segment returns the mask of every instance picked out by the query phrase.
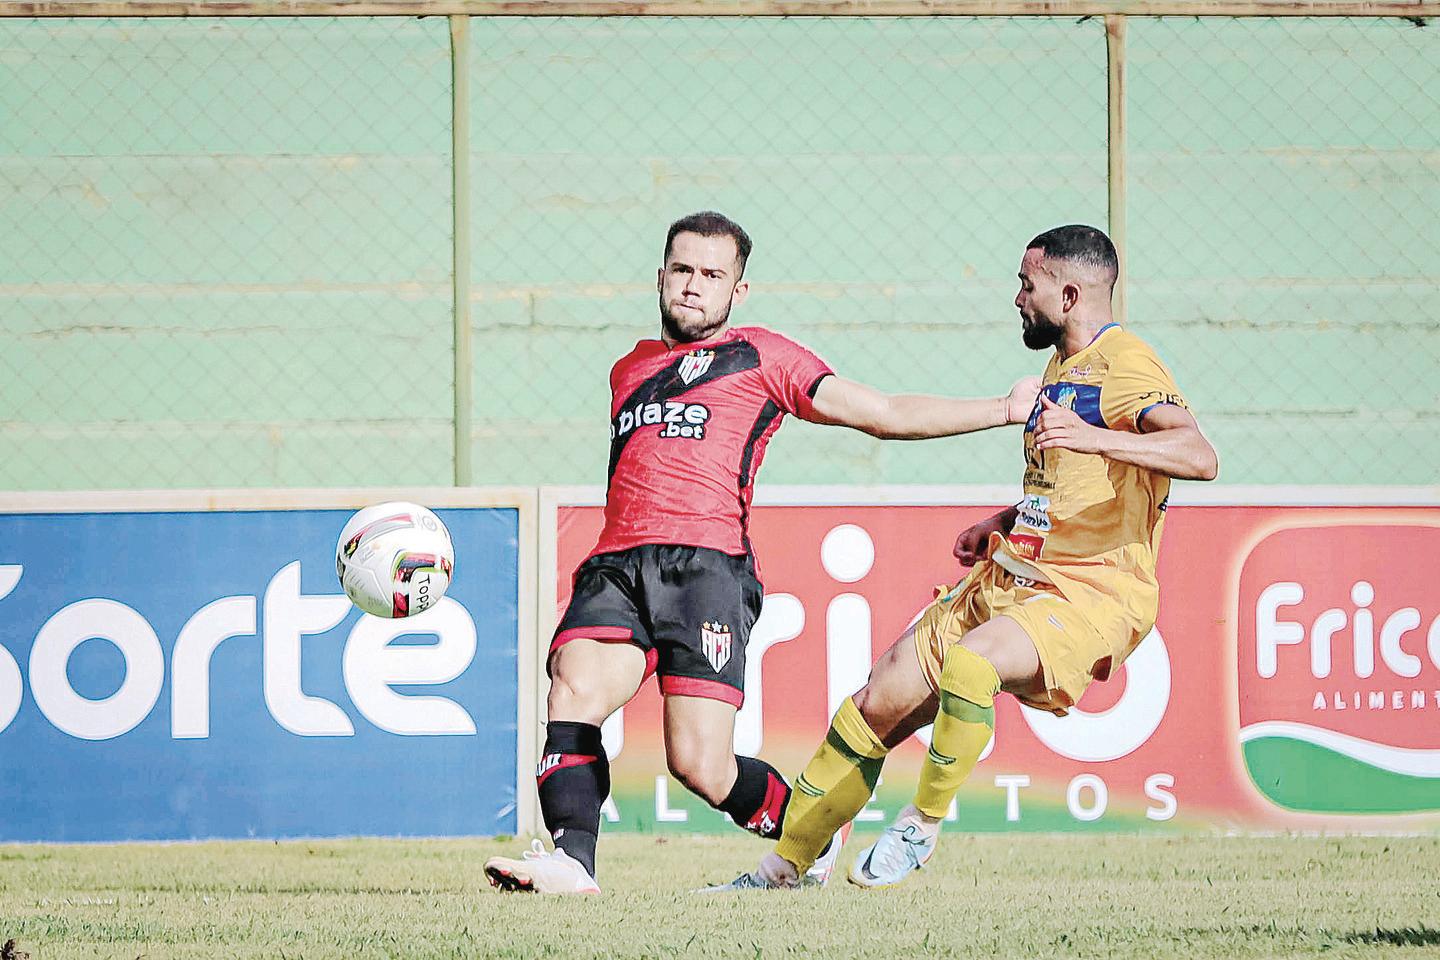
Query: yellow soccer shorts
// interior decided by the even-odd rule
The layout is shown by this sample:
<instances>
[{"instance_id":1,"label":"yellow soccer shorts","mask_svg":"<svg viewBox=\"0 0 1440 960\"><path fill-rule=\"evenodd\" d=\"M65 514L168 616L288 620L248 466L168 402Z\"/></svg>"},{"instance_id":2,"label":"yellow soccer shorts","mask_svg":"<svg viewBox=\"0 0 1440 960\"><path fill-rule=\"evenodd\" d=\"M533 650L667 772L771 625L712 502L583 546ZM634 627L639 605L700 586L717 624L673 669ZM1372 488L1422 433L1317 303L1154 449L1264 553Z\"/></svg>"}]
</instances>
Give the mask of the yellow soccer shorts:
<instances>
[{"instance_id":1,"label":"yellow soccer shorts","mask_svg":"<svg viewBox=\"0 0 1440 960\"><path fill-rule=\"evenodd\" d=\"M1046 690L1041 696L1019 698L1031 706L1063 715L1078 701L1093 679L1107 679L1129 652L1131 633L1118 604L1096 595L1067 598L1054 585L1015 578L1010 572L992 562L982 560L965 580L953 587L937 586L935 600L916 623L914 638L921 667L931 688L937 690L945 650L974 628L1000 615L1016 621L1033 641L1041 662Z\"/></svg>"}]
</instances>

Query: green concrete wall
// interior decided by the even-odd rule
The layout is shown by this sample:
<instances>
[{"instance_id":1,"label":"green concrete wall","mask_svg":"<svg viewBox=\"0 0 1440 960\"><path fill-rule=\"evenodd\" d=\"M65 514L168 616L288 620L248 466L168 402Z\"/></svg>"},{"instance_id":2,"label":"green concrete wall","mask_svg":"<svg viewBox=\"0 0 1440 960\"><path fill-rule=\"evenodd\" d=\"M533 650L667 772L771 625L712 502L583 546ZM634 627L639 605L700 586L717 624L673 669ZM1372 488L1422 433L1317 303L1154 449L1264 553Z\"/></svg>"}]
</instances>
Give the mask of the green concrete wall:
<instances>
[{"instance_id":1,"label":"green concrete wall","mask_svg":"<svg viewBox=\"0 0 1440 960\"><path fill-rule=\"evenodd\" d=\"M1014 274L1026 239L1057 222L1106 223L1105 33L1099 20L498 19L472 21L469 63L475 482L601 483L605 475L608 365L657 326L653 281L668 220L701 207L725 210L753 234L752 294L735 321L771 325L812 345L843 374L898 391L995 393L1045 361L1019 344ZM0 21L0 429L7 444L0 488L449 483L452 472L450 52L447 21L435 19ZM1440 33L1401 21L1132 19L1129 23L1130 324L1165 355L1221 451L1231 483L1432 483L1440 465ZM794 483L1007 482L1019 476L1015 433L922 443L889 443L798 422L780 431L763 478Z\"/></svg>"},{"instance_id":2,"label":"green concrete wall","mask_svg":"<svg viewBox=\"0 0 1440 960\"><path fill-rule=\"evenodd\" d=\"M1434 483L1440 480L1440 46L1440 31L1405 21L1213 20L1136 20L1128 38L1130 94L1131 313L1134 321L1170 360L1222 452L1227 481L1269 483Z\"/></svg>"},{"instance_id":3,"label":"green concrete wall","mask_svg":"<svg viewBox=\"0 0 1440 960\"><path fill-rule=\"evenodd\" d=\"M0 483L16 489L448 482L451 475L451 169L449 36L445 20L222 20L0 21L0 433L6 452Z\"/></svg>"}]
</instances>

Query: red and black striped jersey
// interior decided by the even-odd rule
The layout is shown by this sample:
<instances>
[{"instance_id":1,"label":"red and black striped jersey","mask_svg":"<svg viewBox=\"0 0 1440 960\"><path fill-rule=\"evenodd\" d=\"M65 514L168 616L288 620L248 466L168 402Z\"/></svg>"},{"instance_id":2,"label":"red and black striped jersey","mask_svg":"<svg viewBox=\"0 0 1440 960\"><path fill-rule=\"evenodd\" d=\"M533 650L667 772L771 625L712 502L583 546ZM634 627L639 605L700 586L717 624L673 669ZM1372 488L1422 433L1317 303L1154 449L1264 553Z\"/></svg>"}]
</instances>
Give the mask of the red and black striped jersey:
<instances>
[{"instance_id":1,"label":"red and black striped jersey","mask_svg":"<svg viewBox=\"0 0 1440 960\"><path fill-rule=\"evenodd\" d=\"M642 340L611 369L612 392L609 470L604 526L592 556L647 544L673 544L706 547L733 555L749 552L747 526L754 481L768 442L788 413L808 419L815 390L832 369L808 349L767 328L733 327L710 341L668 347L661 340Z\"/></svg>"}]
</instances>

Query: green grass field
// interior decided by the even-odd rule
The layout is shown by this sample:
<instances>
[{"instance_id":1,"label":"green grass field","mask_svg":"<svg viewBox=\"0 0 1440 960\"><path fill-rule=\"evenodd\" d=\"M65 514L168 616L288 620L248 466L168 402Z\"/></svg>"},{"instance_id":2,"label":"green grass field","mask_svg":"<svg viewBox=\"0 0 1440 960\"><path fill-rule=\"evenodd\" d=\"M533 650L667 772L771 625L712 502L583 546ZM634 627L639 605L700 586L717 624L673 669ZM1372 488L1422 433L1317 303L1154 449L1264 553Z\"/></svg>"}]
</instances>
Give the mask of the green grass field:
<instances>
[{"instance_id":1,"label":"green grass field","mask_svg":"<svg viewBox=\"0 0 1440 960\"><path fill-rule=\"evenodd\" d=\"M93 846L0 846L0 941L12 939L35 960L89 957L122 958L597 957L815 957L892 959L911 957L1135 957L1440 956L1440 838L1141 838L1121 836L948 836L935 859L907 888L864 892L841 881L824 890L703 897L686 892L702 883L728 879L751 864L765 846L744 836L663 841L652 837L609 837L601 842L601 897L552 899L496 893L485 883L480 866L487 855L520 849L521 842L376 840Z\"/></svg>"}]
</instances>

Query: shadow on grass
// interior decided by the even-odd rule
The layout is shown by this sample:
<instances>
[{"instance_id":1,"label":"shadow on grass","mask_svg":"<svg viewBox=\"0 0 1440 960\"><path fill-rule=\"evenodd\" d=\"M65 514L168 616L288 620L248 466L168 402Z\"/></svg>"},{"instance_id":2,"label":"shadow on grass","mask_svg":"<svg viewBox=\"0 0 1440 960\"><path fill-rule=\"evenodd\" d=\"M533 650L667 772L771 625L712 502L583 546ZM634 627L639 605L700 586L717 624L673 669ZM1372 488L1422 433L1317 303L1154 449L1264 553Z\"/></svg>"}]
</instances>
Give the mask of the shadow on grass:
<instances>
[{"instance_id":1,"label":"shadow on grass","mask_svg":"<svg viewBox=\"0 0 1440 960\"><path fill-rule=\"evenodd\" d=\"M1424 925L1419 927L1408 927L1396 929L1378 928L1372 931L1357 932L1344 936L1344 941L1351 944L1409 946L1440 946L1440 930Z\"/></svg>"}]
</instances>

